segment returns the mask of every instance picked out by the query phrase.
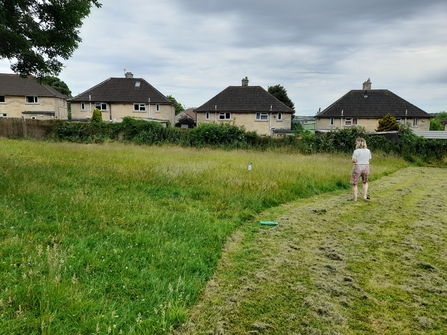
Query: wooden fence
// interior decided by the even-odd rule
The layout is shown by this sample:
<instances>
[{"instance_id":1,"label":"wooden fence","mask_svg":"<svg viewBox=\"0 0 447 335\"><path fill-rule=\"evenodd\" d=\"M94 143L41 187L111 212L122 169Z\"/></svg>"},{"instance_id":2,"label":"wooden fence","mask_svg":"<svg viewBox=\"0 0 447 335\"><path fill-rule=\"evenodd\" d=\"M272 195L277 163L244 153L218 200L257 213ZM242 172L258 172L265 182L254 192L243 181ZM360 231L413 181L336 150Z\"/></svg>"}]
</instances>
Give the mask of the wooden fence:
<instances>
[{"instance_id":1,"label":"wooden fence","mask_svg":"<svg viewBox=\"0 0 447 335\"><path fill-rule=\"evenodd\" d=\"M15 138L26 138L41 139L45 139L49 126L55 121L49 120L38 120L19 118L0 118L0 137Z\"/></svg>"}]
</instances>

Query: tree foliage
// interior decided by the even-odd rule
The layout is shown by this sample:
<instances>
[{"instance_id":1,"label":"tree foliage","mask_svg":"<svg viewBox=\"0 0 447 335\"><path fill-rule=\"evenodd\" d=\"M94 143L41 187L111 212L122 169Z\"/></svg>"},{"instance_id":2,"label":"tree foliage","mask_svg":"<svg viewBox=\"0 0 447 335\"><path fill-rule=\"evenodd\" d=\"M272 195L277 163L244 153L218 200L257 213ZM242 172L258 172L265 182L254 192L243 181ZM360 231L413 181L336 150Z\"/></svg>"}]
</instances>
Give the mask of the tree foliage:
<instances>
[{"instance_id":1,"label":"tree foliage","mask_svg":"<svg viewBox=\"0 0 447 335\"><path fill-rule=\"evenodd\" d=\"M185 110L183 106L171 95L168 95L166 98L171 101L174 105L175 109L175 113L176 115Z\"/></svg>"},{"instance_id":2,"label":"tree foliage","mask_svg":"<svg viewBox=\"0 0 447 335\"><path fill-rule=\"evenodd\" d=\"M40 83L46 85L50 86L59 92L63 94L68 97L72 97L71 92L67 84L63 81L56 77L51 76L48 76L40 78Z\"/></svg>"},{"instance_id":3,"label":"tree foliage","mask_svg":"<svg viewBox=\"0 0 447 335\"><path fill-rule=\"evenodd\" d=\"M0 55L0 59L5 58L11 60L11 68L14 72L24 76L33 75L40 77L52 74L57 75L62 69L63 65L59 58L66 60L73 54L81 40L78 29L82 26L82 20L89 15L92 6L101 7L100 3L96 0L0 0Z\"/></svg>"},{"instance_id":4,"label":"tree foliage","mask_svg":"<svg viewBox=\"0 0 447 335\"><path fill-rule=\"evenodd\" d=\"M287 91L284 87L278 84L278 85L268 87L268 92L274 96L279 100L285 104L287 106L294 110L294 104L288 96Z\"/></svg>"},{"instance_id":5,"label":"tree foliage","mask_svg":"<svg viewBox=\"0 0 447 335\"><path fill-rule=\"evenodd\" d=\"M399 124L395 118L395 117L388 113L388 114L378 121L378 128L375 130L379 132L392 131L397 131L400 129Z\"/></svg>"},{"instance_id":6,"label":"tree foliage","mask_svg":"<svg viewBox=\"0 0 447 335\"><path fill-rule=\"evenodd\" d=\"M444 124L441 122L447 120L447 112L439 112L441 113L437 113L434 118L430 120L430 130L444 130Z\"/></svg>"}]
</instances>

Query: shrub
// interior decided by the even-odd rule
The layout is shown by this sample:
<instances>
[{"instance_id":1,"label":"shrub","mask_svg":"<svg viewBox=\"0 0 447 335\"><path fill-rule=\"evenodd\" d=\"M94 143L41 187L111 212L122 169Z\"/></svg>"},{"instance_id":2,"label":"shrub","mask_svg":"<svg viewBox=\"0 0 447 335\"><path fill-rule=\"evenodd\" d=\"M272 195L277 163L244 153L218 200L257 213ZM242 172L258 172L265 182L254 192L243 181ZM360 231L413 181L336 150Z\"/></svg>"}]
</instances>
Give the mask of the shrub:
<instances>
[{"instance_id":1,"label":"shrub","mask_svg":"<svg viewBox=\"0 0 447 335\"><path fill-rule=\"evenodd\" d=\"M246 144L245 137L245 129L231 124L223 123L204 123L191 130L191 145L201 147L205 146L230 147L239 147L243 144Z\"/></svg>"},{"instance_id":2,"label":"shrub","mask_svg":"<svg viewBox=\"0 0 447 335\"><path fill-rule=\"evenodd\" d=\"M64 140L83 143L100 143L109 139L116 140L122 140L140 144L150 145L163 143L198 147L215 147L229 149L248 149L265 150L271 148L284 150L299 151L304 154L327 153L339 153L350 154L354 150L356 137L363 137L367 140L368 146L373 151L399 155L408 161L418 164L444 161L447 156L447 141L431 140L415 136L408 126L401 126L398 134L372 135L367 135L362 127L357 127L314 134L308 131L292 136L281 138L268 136L260 137L255 131L247 132L244 128L226 123L206 123L192 129L181 129L143 120L130 117L125 117L121 123L92 122L84 123L55 120L49 128L48 137L57 140Z\"/></svg>"},{"instance_id":3,"label":"shrub","mask_svg":"<svg viewBox=\"0 0 447 335\"><path fill-rule=\"evenodd\" d=\"M356 138L361 137L366 137L364 128L360 127L351 127L353 128L330 131L326 133L319 133L313 134L309 132L303 133L301 147L305 153L311 154L312 153L333 153L337 152L346 153L350 153L354 148Z\"/></svg>"},{"instance_id":4,"label":"shrub","mask_svg":"<svg viewBox=\"0 0 447 335\"><path fill-rule=\"evenodd\" d=\"M379 132L392 131L398 131L399 129L399 124L395 118L389 112L388 114L378 121L378 128L375 130Z\"/></svg>"},{"instance_id":5,"label":"shrub","mask_svg":"<svg viewBox=\"0 0 447 335\"><path fill-rule=\"evenodd\" d=\"M127 141L131 141L140 144L153 144L160 143L162 139L161 135L165 126L157 122L152 122L134 118L132 117L124 117L122 122L110 124L113 131L113 136L116 140L122 138Z\"/></svg>"},{"instance_id":6,"label":"shrub","mask_svg":"<svg viewBox=\"0 0 447 335\"><path fill-rule=\"evenodd\" d=\"M102 112L97 108L95 108L92 112L92 116L90 120L90 122L94 123L97 122L102 122Z\"/></svg>"}]
</instances>

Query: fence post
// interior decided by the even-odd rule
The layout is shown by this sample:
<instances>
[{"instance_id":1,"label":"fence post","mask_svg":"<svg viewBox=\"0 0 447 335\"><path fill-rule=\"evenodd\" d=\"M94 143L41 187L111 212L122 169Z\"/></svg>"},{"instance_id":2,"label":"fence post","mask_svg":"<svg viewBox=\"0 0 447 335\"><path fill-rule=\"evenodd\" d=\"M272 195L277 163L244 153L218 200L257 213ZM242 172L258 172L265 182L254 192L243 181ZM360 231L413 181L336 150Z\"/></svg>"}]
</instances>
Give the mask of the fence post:
<instances>
[{"instance_id":1,"label":"fence post","mask_svg":"<svg viewBox=\"0 0 447 335\"><path fill-rule=\"evenodd\" d=\"M26 119L24 118L22 118L22 125L23 137L26 138L27 138L27 126Z\"/></svg>"}]
</instances>

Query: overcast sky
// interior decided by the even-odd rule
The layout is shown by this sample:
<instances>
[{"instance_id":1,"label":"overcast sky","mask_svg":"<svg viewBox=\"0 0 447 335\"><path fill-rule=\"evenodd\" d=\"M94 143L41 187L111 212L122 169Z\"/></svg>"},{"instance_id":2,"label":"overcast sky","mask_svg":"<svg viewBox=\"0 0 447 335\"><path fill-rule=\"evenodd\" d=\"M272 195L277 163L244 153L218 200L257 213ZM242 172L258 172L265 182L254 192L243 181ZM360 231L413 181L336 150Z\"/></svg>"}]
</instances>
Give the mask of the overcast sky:
<instances>
[{"instance_id":1,"label":"overcast sky","mask_svg":"<svg viewBox=\"0 0 447 335\"><path fill-rule=\"evenodd\" d=\"M82 42L59 77L68 85L74 96L111 77L124 77L125 70L133 73L135 78L143 78L165 95L173 95L184 107L198 107L229 86L241 85L241 79L248 76L250 84L266 88L278 84L284 86L295 105L296 115L315 115L319 108L323 109L352 89L361 89L363 82L370 78L374 89L387 89L429 113L447 111L447 0L372 0L368 1L350 0L158 0L102 0L102 9L94 8L81 29ZM1 60L0 71L11 73L9 60Z\"/></svg>"}]
</instances>

